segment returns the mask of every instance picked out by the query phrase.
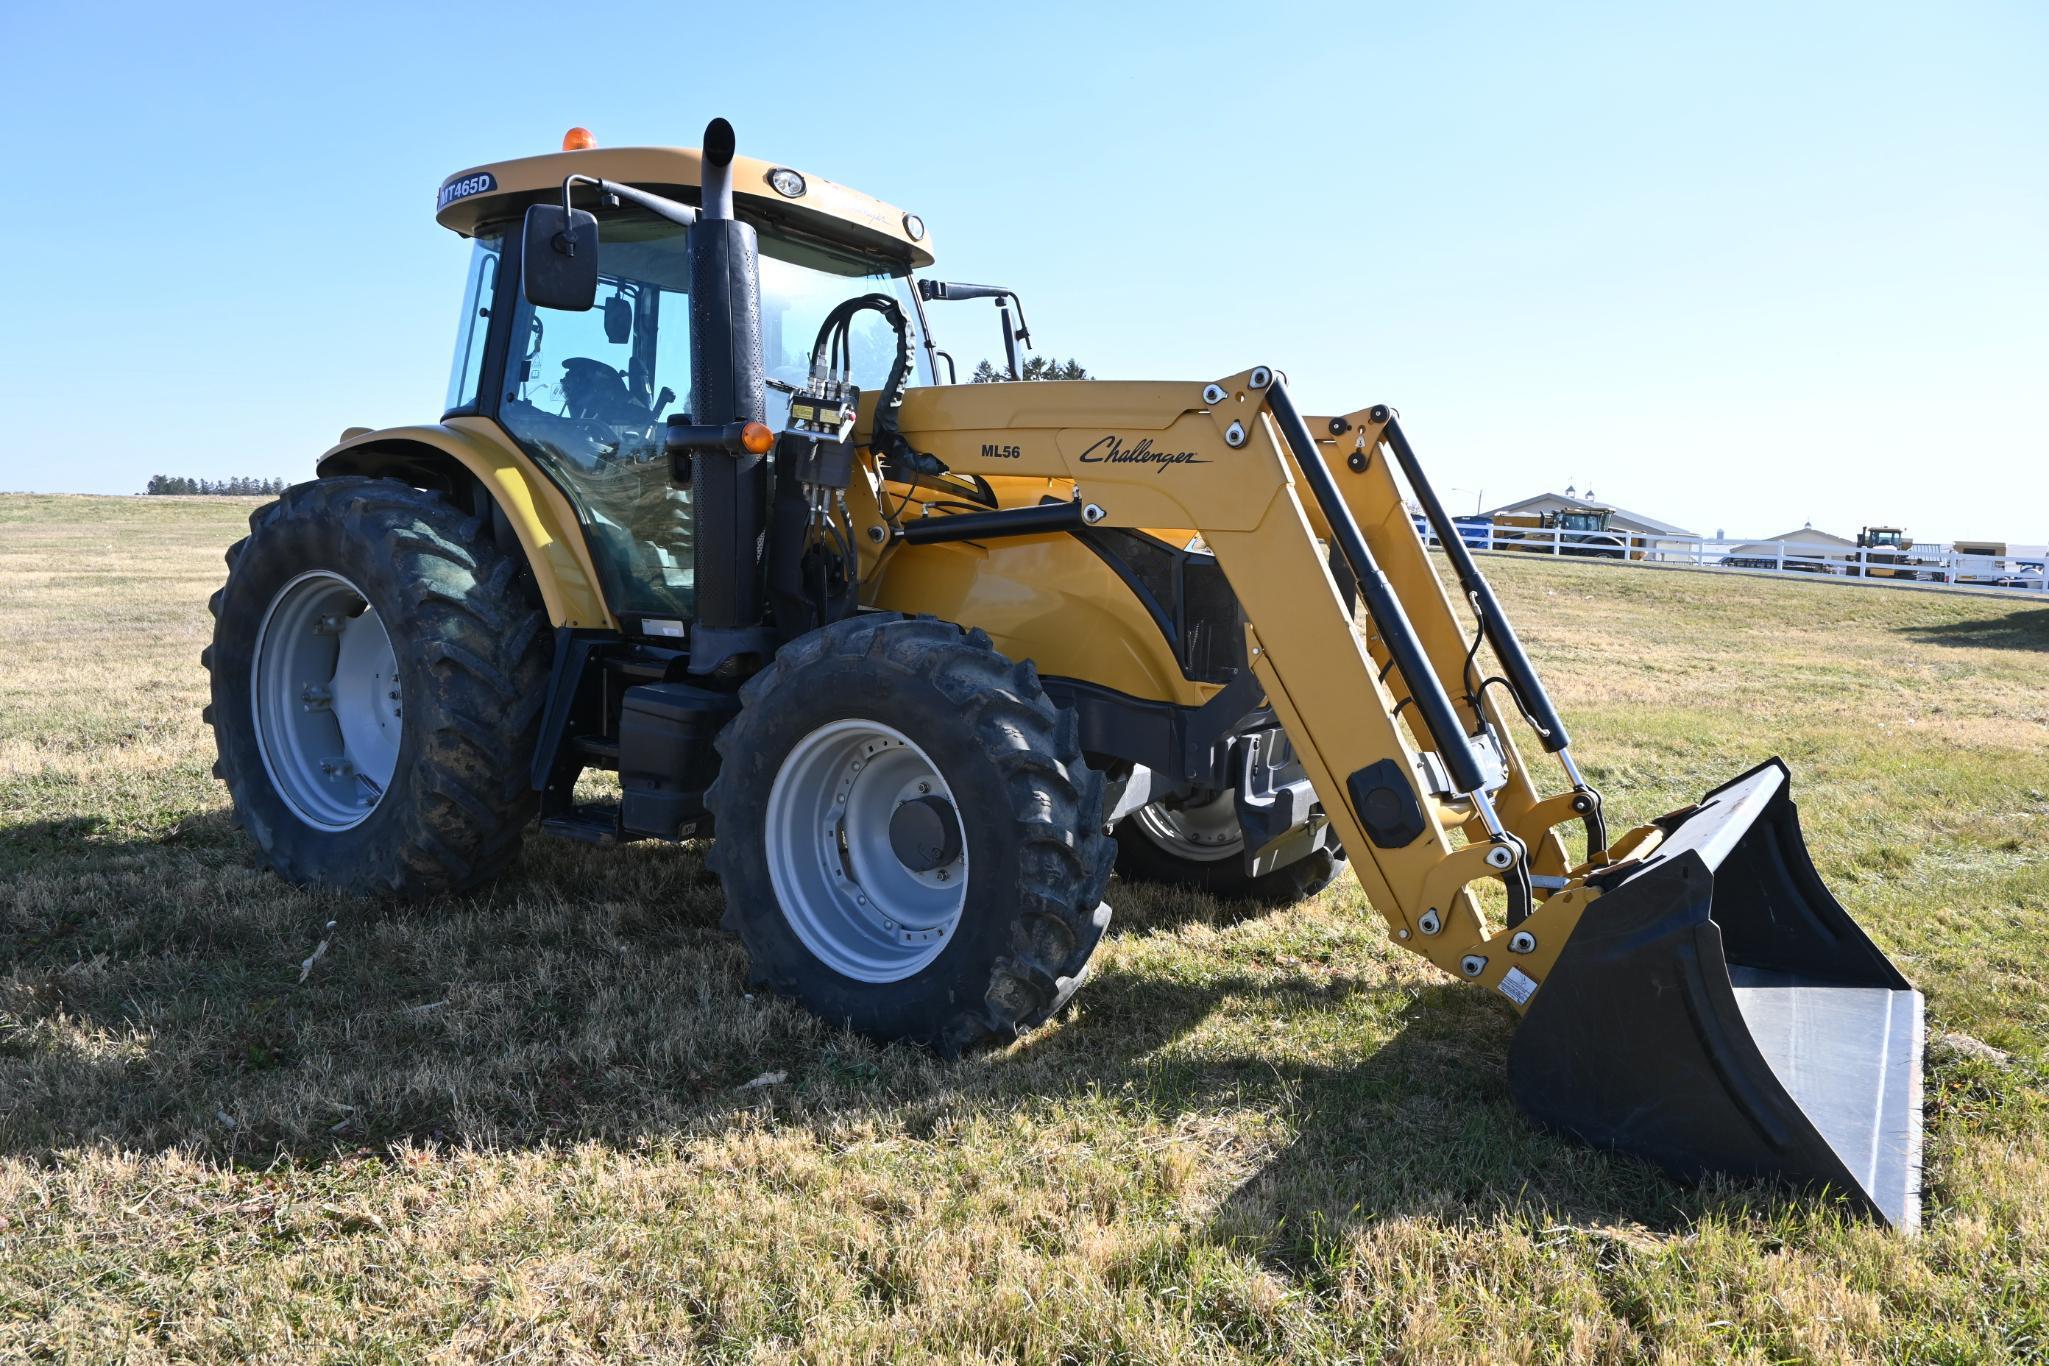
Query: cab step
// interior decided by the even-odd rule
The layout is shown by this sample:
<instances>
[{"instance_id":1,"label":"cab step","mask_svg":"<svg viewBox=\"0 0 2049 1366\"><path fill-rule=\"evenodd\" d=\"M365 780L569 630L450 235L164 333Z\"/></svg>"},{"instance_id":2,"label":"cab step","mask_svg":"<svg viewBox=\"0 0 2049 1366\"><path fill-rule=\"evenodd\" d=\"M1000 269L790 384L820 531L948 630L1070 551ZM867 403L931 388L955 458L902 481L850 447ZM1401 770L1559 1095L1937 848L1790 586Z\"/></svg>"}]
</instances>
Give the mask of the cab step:
<instances>
[{"instance_id":1,"label":"cab step","mask_svg":"<svg viewBox=\"0 0 2049 1366\"><path fill-rule=\"evenodd\" d=\"M620 843L623 839L617 806L580 807L562 815L544 817L539 823L543 834L596 846L609 847Z\"/></svg>"},{"instance_id":2,"label":"cab step","mask_svg":"<svg viewBox=\"0 0 2049 1366\"><path fill-rule=\"evenodd\" d=\"M607 768L617 768L620 756L620 743L617 739L598 736L577 736L572 739L573 750L580 757L591 763Z\"/></svg>"}]
</instances>

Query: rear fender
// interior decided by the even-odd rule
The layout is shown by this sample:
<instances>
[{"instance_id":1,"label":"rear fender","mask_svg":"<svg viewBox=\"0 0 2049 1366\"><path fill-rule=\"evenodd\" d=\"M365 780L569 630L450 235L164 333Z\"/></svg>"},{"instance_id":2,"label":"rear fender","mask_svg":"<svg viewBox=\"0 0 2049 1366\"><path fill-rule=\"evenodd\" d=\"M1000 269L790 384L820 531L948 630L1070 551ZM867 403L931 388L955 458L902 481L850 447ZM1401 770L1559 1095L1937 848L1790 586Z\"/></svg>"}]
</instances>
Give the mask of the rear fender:
<instances>
[{"instance_id":1,"label":"rear fender","mask_svg":"<svg viewBox=\"0 0 2049 1366\"><path fill-rule=\"evenodd\" d=\"M491 500L517 540L555 627L617 629L618 624L608 609L575 509L558 487L540 473L496 425L480 418L458 417L442 423L357 432L323 454L315 464L318 476L359 475L396 478L420 487L438 487L452 493L471 481Z\"/></svg>"}]
</instances>

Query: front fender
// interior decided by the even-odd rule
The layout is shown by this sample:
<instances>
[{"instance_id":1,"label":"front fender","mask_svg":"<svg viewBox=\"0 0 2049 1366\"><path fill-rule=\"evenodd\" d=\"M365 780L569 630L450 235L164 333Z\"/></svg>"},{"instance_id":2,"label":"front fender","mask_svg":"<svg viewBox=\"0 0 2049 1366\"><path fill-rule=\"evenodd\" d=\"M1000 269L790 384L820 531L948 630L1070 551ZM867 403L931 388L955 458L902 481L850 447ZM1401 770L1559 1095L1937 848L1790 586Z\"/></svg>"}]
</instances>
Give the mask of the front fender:
<instances>
[{"instance_id":1,"label":"front fender","mask_svg":"<svg viewBox=\"0 0 2049 1366\"><path fill-rule=\"evenodd\" d=\"M554 627L619 628L608 608L576 511L560 489L544 475L495 423L476 417L453 417L444 422L353 433L319 457L315 469L320 478L348 474L398 478L418 483L424 473L454 466L474 477L499 508L521 545Z\"/></svg>"}]
</instances>

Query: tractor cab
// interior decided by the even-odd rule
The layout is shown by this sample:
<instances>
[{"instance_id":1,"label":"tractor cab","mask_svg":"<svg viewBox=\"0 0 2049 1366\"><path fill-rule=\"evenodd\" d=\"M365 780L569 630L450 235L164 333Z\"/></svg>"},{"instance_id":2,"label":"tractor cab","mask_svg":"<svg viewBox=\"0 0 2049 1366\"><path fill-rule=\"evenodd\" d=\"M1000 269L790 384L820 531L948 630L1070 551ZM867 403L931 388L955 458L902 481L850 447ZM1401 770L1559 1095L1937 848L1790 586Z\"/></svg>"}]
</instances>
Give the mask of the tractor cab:
<instances>
[{"instance_id":1,"label":"tractor cab","mask_svg":"<svg viewBox=\"0 0 2049 1366\"><path fill-rule=\"evenodd\" d=\"M1587 506L1548 511L1543 514L1543 525L1548 529L1588 532L1607 531L1611 509Z\"/></svg>"},{"instance_id":2,"label":"tractor cab","mask_svg":"<svg viewBox=\"0 0 2049 1366\"><path fill-rule=\"evenodd\" d=\"M693 492L674 483L663 443L667 421L699 413L690 324L691 229L617 197L578 195L599 220L597 300L590 310L551 309L531 302L520 284L522 215L534 203L560 202L569 176L627 184L687 204L699 199L701 153L677 148L597 149L573 132L561 153L478 167L450 177L441 188L436 218L473 242L444 416L495 421L569 498L585 530L606 601L619 616L688 620L694 615ZM907 383L932 382L932 353L911 272L934 259L918 217L788 168L738 157L732 169L736 213L757 232L766 421L778 430L788 424L790 398L808 384L813 344L826 318L849 301L878 294L893 304L909 339ZM882 312L868 309L849 318L849 373L865 393L881 388L899 351L898 330Z\"/></svg>"}]
</instances>

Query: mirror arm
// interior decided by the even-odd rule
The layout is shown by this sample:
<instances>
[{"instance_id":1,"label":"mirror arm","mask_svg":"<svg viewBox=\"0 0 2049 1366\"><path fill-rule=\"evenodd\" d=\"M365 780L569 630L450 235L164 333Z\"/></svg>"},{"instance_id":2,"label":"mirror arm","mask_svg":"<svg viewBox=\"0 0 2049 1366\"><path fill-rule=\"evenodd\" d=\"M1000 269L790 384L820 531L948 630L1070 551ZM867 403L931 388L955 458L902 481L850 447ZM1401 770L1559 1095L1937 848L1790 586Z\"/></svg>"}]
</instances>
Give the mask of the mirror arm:
<instances>
[{"instance_id":1,"label":"mirror arm","mask_svg":"<svg viewBox=\"0 0 2049 1366\"><path fill-rule=\"evenodd\" d=\"M959 282L940 281L920 277L916 283L918 296L924 301L953 301L986 298L995 300L1002 314L1006 354L1010 361L1013 377L1017 377L1017 342L1029 348L1033 343L1020 298L1015 291L1005 287ZM1015 327L1011 322L1010 310L1014 307L1016 312Z\"/></svg>"},{"instance_id":2,"label":"mirror arm","mask_svg":"<svg viewBox=\"0 0 2049 1366\"><path fill-rule=\"evenodd\" d=\"M1008 298L1016 310L1017 319L1016 336L1026 349L1032 346L1031 337L1022 307L1021 299L1015 292L1009 292Z\"/></svg>"},{"instance_id":3,"label":"mirror arm","mask_svg":"<svg viewBox=\"0 0 2049 1366\"><path fill-rule=\"evenodd\" d=\"M1019 333L1012 328L1009 304L1005 299L999 298L996 305L1001 319L1001 327L1009 372L1011 380L1021 380L1022 376L1018 343Z\"/></svg>"},{"instance_id":4,"label":"mirror arm","mask_svg":"<svg viewBox=\"0 0 2049 1366\"><path fill-rule=\"evenodd\" d=\"M572 174L563 180L563 205L565 210L570 209L572 187L580 183L596 187L601 193L638 205L666 220L686 228L695 226L699 219L699 211L676 201L622 184L579 174Z\"/></svg>"}]
</instances>

